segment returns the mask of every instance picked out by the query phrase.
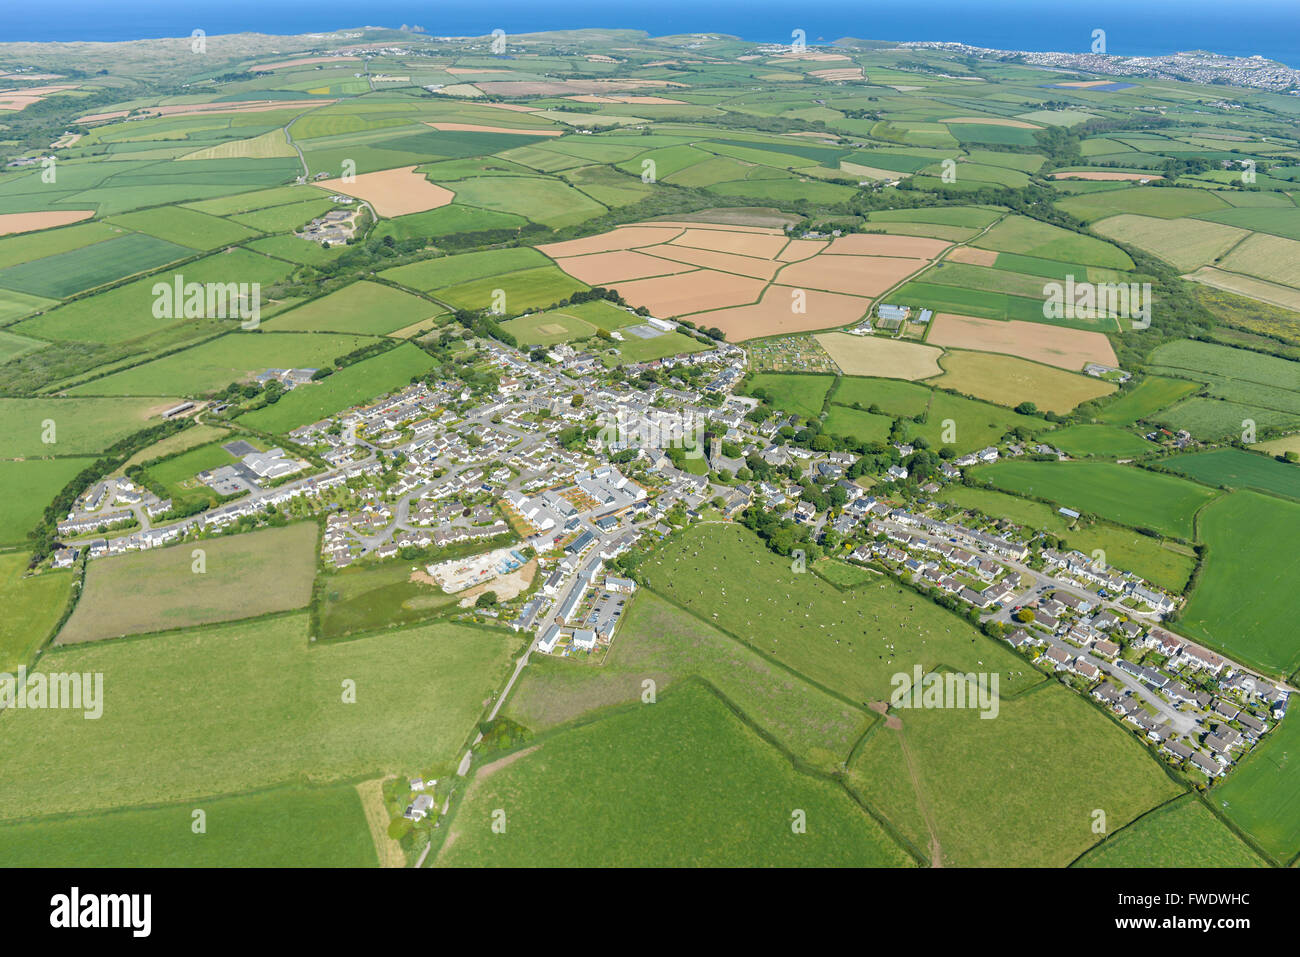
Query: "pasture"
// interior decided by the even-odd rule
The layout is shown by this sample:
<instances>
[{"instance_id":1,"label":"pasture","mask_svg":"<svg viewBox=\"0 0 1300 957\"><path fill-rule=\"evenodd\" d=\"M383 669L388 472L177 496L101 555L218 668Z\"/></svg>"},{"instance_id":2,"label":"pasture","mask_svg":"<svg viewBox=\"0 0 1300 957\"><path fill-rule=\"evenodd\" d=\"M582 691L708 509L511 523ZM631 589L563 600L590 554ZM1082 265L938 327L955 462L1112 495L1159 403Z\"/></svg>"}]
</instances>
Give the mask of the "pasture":
<instances>
[{"instance_id":1,"label":"pasture","mask_svg":"<svg viewBox=\"0 0 1300 957\"><path fill-rule=\"evenodd\" d=\"M503 865L568 866L908 866L913 862L836 783L797 772L786 757L762 740L704 685L689 684L664 694L654 706L637 706L547 737L535 748L479 766L451 823L451 829L436 861L439 866ZM791 812L802 808L810 822L806 834L793 834ZM493 833L493 812L505 810L505 835ZM557 805L555 795L567 795L567 810Z\"/></svg>"},{"instance_id":2,"label":"pasture","mask_svg":"<svg viewBox=\"0 0 1300 957\"><path fill-rule=\"evenodd\" d=\"M1084 424L1071 426L1048 433L1042 436L1045 441L1075 458L1128 458L1139 457L1156 451L1158 447L1135 434L1113 426Z\"/></svg>"},{"instance_id":3,"label":"pasture","mask_svg":"<svg viewBox=\"0 0 1300 957\"><path fill-rule=\"evenodd\" d=\"M274 331L333 332L367 335L384 335L446 313L444 309L411 294L376 282L360 281L278 315L267 324Z\"/></svg>"},{"instance_id":4,"label":"pasture","mask_svg":"<svg viewBox=\"0 0 1300 957\"><path fill-rule=\"evenodd\" d=\"M317 613L319 620L319 637L326 639L396 627L402 627L437 616L455 605L459 596L446 594L439 587L415 578L416 568L400 561L373 565L360 565L323 575L320 585L320 597Z\"/></svg>"},{"instance_id":5,"label":"pasture","mask_svg":"<svg viewBox=\"0 0 1300 957\"><path fill-rule=\"evenodd\" d=\"M0 603L5 609L5 615L0 618L0 672L13 674L20 665L29 664L34 654L50 635L65 609L74 577L71 571L54 571L24 577L28 563L28 554L11 552L0 554Z\"/></svg>"},{"instance_id":6,"label":"pasture","mask_svg":"<svg viewBox=\"0 0 1300 957\"><path fill-rule=\"evenodd\" d=\"M1106 402L1096 416L1100 421L1114 425L1129 425L1147 418L1197 390L1197 384L1188 381L1146 374L1138 383L1116 394L1112 401Z\"/></svg>"},{"instance_id":7,"label":"pasture","mask_svg":"<svg viewBox=\"0 0 1300 957\"><path fill-rule=\"evenodd\" d=\"M1094 400L1114 392L1115 387L1098 379L1069 372L1051 366L1006 355L953 350L945 354L941 362L944 373L931 381L933 385L955 391L1002 406L1015 407L1026 401L1033 402L1040 410L1065 414L1084 402Z\"/></svg>"},{"instance_id":8,"label":"pasture","mask_svg":"<svg viewBox=\"0 0 1300 957\"><path fill-rule=\"evenodd\" d=\"M1089 868L1121 868L1125 867L1186 868L1265 867L1265 862L1192 794L1154 810L1114 833L1075 862L1074 866Z\"/></svg>"},{"instance_id":9,"label":"pasture","mask_svg":"<svg viewBox=\"0 0 1300 957\"><path fill-rule=\"evenodd\" d=\"M0 398L0 458L51 455L77 455L99 452L123 438L160 421L160 412L175 402L164 398L99 398L89 399L67 398Z\"/></svg>"},{"instance_id":10,"label":"pasture","mask_svg":"<svg viewBox=\"0 0 1300 957\"><path fill-rule=\"evenodd\" d=\"M1163 466L1208 485L1235 489L1248 488L1285 496L1294 499L1300 499L1300 465L1279 462L1274 458L1233 448L1223 448L1178 456L1162 461Z\"/></svg>"},{"instance_id":11,"label":"pasture","mask_svg":"<svg viewBox=\"0 0 1300 957\"><path fill-rule=\"evenodd\" d=\"M85 457L61 457L44 459L8 460L0 459L0 499L6 503L6 508L0 514L0 544L13 544L23 541L40 519L46 506L65 485L82 470L93 463L94 459Z\"/></svg>"},{"instance_id":12,"label":"pasture","mask_svg":"<svg viewBox=\"0 0 1300 957\"><path fill-rule=\"evenodd\" d=\"M1226 781L1211 791L1209 797L1229 819L1253 838L1281 864L1291 864L1300 852L1300 819L1293 812L1300 800L1300 724L1293 715L1271 731L1256 749Z\"/></svg>"}]
</instances>

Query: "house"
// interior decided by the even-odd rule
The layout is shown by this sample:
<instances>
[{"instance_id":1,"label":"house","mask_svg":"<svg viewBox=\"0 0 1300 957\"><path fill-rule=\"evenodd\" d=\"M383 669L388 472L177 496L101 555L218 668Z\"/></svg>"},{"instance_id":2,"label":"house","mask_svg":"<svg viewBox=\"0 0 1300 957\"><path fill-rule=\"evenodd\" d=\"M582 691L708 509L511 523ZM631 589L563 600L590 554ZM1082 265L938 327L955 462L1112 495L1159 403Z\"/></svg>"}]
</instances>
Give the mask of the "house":
<instances>
[{"instance_id":1,"label":"house","mask_svg":"<svg viewBox=\"0 0 1300 957\"><path fill-rule=\"evenodd\" d=\"M428 793L420 793L406 809L403 816L408 820L417 821L423 820L427 816L434 803L434 796Z\"/></svg>"},{"instance_id":2,"label":"house","mask_svg":"<svg viewBox=\"0 0 1300 957\"><path fill-rule=\"evenodd\" d=\"M590 629L575 629L573 633L573 643L575 647L589 651L595 648L597 639L596 632Z\"/></svg>"},{"instance_id":3,"label":"house","mask_svg":"<svg viewBox=\"0 0 1300 957\"><path fill-rule=\"evenodd\" d=\"M544 653L552 654L560 638L560 626L553 624L546 629L538 640L537 648Z\"/></svg>"},{"instance_id":4,"label":"house","mask_svg":"<svg viewBox=\"0 0 1300 957\"><path fill-rule=\"evenodd\" d=\"M630 579L611 576L607 576L605 582L605 587L607 591L623 594L632 594L636 589L636 583Z\"/></svg>"},{"instance_id":5,"label":"house","mask_svg":"<svg viewBox=\"0 0 1300 957\"><path fill-rule=\"evenodd\" d=\"M1065 650L1054 646L1046 651L1046 658L1055 664L1058 670L1068 668L1073 658Z\"/></svg>"}]
</instances>

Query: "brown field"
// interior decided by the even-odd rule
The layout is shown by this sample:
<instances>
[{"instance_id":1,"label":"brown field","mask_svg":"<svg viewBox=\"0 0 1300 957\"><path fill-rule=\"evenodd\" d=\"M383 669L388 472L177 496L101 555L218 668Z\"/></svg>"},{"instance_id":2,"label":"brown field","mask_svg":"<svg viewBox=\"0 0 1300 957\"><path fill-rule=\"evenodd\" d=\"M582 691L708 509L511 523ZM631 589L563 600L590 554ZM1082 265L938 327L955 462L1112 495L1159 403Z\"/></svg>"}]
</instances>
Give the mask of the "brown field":
<instances>
[{"instance_id":1,"label":"brown field","mask_svg":"<svg viewBox=\"0 0 1300 957\"><path fill-rule=\"evenodd\" d=\"M760 302L689 316L697 325L720 328L730 341L737 342L755 338L804 332L846 325L862 318L870 308L870 299L812 290L804 290L805 310L802 314L792 310L794 287L773 285L765 289Z\"/></svg>"},{"instance_id":2,"label":"brown field","mask_svg":"<svg viewBox=\"0 0 1300 957\"><path fill-rule=\"evenodd\" d=\"M1116 81L1110 80L1093 80L1091 81L1071 81L1058 83L1054 85L1060 87L1078 88L1083 89L1098 86L1106 85Z\"/></svg>"},{"instance_id":3,"label":"brown field","mask_svg":"<svg viewBox=\"0 0 1300 957\"><path fill-rule=\"evenodd\" d=\"M510 80L502 81L486 81L476 84L483 93L507 97L537 95L598 94L646 88L679 87L685 84L659 80L614 79L606 80L574 80L527 81ZM479 74L484 71L467 71Z\"/></svg>"},{"instance_id":4,"label":"brown field","mask_svg":"<svg viewBox=\"0 0 1300 957\"><path fill-rule=\"evenodd\" d=\"M357 62L360 58L353 56L319 56L286 60L268 64L255 65L250 68L254 71L272 71L329 62Z\"/></svg>"},{"instance_id":5,"label":"brown field","mask_svg":"<svg viewBox=\"0 0 1300 957\"><path fill-rule=\"evenodd\" d=\"M919 237L878 234L851 234L833 240L827 252L833 255L848 255L910 258L931 260L952 244L942 240Z\"/></svg>"},{"instance_id":6,"label":"brown field","mask_svg":"<svg viewBox=\"0 0 1300 957\"><path fill-rule=\"evenodd\" d=\"M778 277L783 284L855 295L873 297L881 294L921 268L925 263L916 259L827 255L820 255L811 259L791 264L781 270Z\"/></svg>"},{"instance_id":7,"label":"brown field","mask_svg":"<svg viewBox=\"0 0 1300 957\"><path fill-rule=\"evenodd\" d=\"M827 242L815 240L802 240L796 239L790 241L782 251L776 257L778 261L788 263L807 259L825 250L829 246Z\"/></svg>"},{"instance_id":8,"label":"brown field","mask_svg":"<svg viewBox=\"0 0 1300 957\"><path fill-rule=\"evenodd\" d=\"M1113 366L1118 364L1113 348L1104 334L1018 320L1003 321L939 313L933 318L927 342L939 346L1003 354L1033 360L1067 370L1077 371L1090 361Z\"/></svg>"},{"instance_id":9,"label":"brown field","mask_svg":"<svg viewBox=\"0 0 1300 957\"><path fill-rule=\"evenodd\" d=\"M752 257L690 246L679 246L675 242L652 247L649 251L653 256L673 261L766 280L773 279L781 265L772 259Z\"/></svg>"},{"instance_id":10,"label":"brown field","mask_svg":"<svg viewBox=\"0 0 1300 957\"><path fill-rule=\"evenodd\" d=\"M1054 179L1064 179L1098 181L1120 181L1161 180L1163 176L1152 173L1132 173L1117 171L1090 170L1086 171L1063 171L1050 174Z\"/></svg>"},{"instance_id":11,"label":"brown field","mask_svg":"<svg viewBox=\"0 0 1300 957\"><path fill-rule=\"evenodd\" d=\"M129 115L131 111L127 110L113 111L86 115L79 118L75 121L78 124L101 122L119 118Z\"/></svg>"},{"instance_id":12,"label":"brown field","mask_svg":"<svg viewBox=\"0 0 1300 957\"><path fill-rule=\"evenodd\" d=\"M894 378L912 380L923 379L938 375L944 372L937 359L944 353L935 347L873 335L860 336L839 332L830 332L814 337L846 375Z\"/></svg>"},{"instance_id":13,"label":"brown field","mask_svg":"<svg viewBox=\"0 0 1300 957\"><path fill-rule=\"evenodd\" d=\"M356 175L353 182L345 183L341 178L322 181L314 184L333 193L340 193L369 202L380 217L394 217L433 209L450 204L455 196L452 191L432 183L421 174L415 173L415 165Z\"/></svg>"},{"instance_id":14,"label":"brown field","mask_svg":"<svg viewBox=\"0 0 1300 957\"><path fill-rule=\"evenodd\" d=\"M673 245L702 249L755 258L772 260L782 250L788 241L776 231L762 233L752 230L719 230L688 228L684 234L672 241Z\"/></svg>"},{"instance_id":15,"label":"brown field","mask_svg":"<svg viewBox=\"0 0 1300 957\"><path fill-rule=\"evenodd\" d=\"M571 95L565 98L576 102L606 104L668 105L685 105L685 101L649 95L613 95L581 94L583 95Z\"/></svg>"},{"instance_id":16,"label":"brown field","mask_svg":"<svg viewBox=\"0 0 1300 957\"><path fill-rule=\"evenodd\" d=\"M474 124L450 122L429 122L425 124L441 131L466 131L517 134L551 137L562 135L565 131L561 130L541 129L512 128Z\"/></svg>"},{"instance_id":17,"label":"brown field","mask_svg":"<svg viewBox=\"0 0 1300 957\"><path fill-rule=\"evenodd\" d=\"M1023 129L1042 129L1042 127L1025 121L998 117L978 117L966 116L945 119L938 122L948 124L974 124L1000 126Z\"/></svg>"},{"instance_id":18,"label":"brown field","mask_svg":"<svg viewBox=\"0 0 1300 957\"><path fill-rule=\"evenodd\" d=\"M0 214L0 235L6 235L33 231L75 223L93 216L95 211L79 210L61 210L55 211Z\"/></svg>"},{"instance_id":19,"label":"brown field","mask_svg":"<svg viewBox=\"0 0 1300 957\"><path fill-rule=\"evenodd\" d=\"M980 249L968 246L960 246L955 248L945 257L945 261L991 267L995 264L998 254L994 251Z\"/></svg>"},{"instance_id":20,"label":"brown field","mask_svg":"<svg viewBox=\"0 0 1300 957\"><path fill-rule=\"evenodd\" d=\"M756 302L766 283L760 280L700 269L692 272L658 278L645 279L619 284L618 290L632 307L644 306L657 318L671 318L698 312L725 308Z\"/></svg>"},{"instance_id":21,"label":"brown field","mask_svg":"<svg viewBox=\"0 0 1300 957\"><path fill-rule=\"evenodd\" d=\"M831 82L864 79L861 66L852 68L830 69L810 71L809 75Z\"/></svg>"},{"instance_id":22,"label":"brown field","mask_svg":"<svg viewBox=\"0 0 1300 957\"><path fill-rule=\"evenodd\" d=\"M22 89L0 90L0 110L7 111L20 111L31 105L40 102L48 95L62 91L76 89L76 84L63 84L40 87L33 87Z\"/></svg>"},{"instance_id":23,"label":"brown field","mask_svg":"<svg viewBox=\"0 0 1300 957\"><path fill-rule=\"evenodd\" d=\"M136 112L153 116L180 116L202 114L242 113L261 112L283 109L294 109L335 103L338 100L321 98L309 100L253 100L216 103L182 104L140 107ZM83 117L77 122L94 122L128 115L128 110L119 112L96 114Z\"/></svg>"},{"instance_id":24,"label":"brown field","mask_svg":"<svg viewBox=\"0 0 1300 957\"><path fill-rule=\"evenodd\" d=\"M779 236L784 234L781 227L737 222L713 221L709 219L701 219L661 220L654 220L632 225L651 226L675 226L684 229L704 229L708 231L737 232ZM709 215L726 214L729 210L710 210Z\"/></svg>"},{"instance_id":25,"label":"brown field","mask_svg":"<svg viewBox=\"0 0 1300 957\"><path fill-rule=\"evenodd\" d=\"M906 178L912 174L897 171L871 167L849 162L841 161L840 166L840 171L863 179L882 180L890 180Z\"/></svg>"},{"instance_id":26,"label":"brown field","mask_svg":"<svg viewBox=\"0 0 1300 957\"><path fill-rule=\"evenodd\" d=\"M556 258L556 263L568 274L590 285L601 285L689 271L694 267L689 265L679 264L631 250L613 250L579 257Z\"/></svg>"},{"instance_id":27,"label":"brown field","mask_svg":"<svg viewBox=\"0 0 1300 957\"><path fill-rule=\"evenodd\" d=\"M621 226L607 233L579 239L539 245L537 249L551 258L589 255L596 253L645 247L668 242L682 233L682 228L673 223L664 226L652 225L641 225Z\"/></svg>"},{"instance_id":28,"label":"brown field","mask_svg":"<svg viewBox=\"0 0 1300 957\"><path fill-rule=\"evenodd\" d=\"M515 72L511 70L484 68L471 68L447 67L445 70L448 74L455 75L477 74L488 75L492 74L509 75Z\"/></svg>"},{"instance_id":29,"label":"brown field","mask_svg":"<svg viewBox=\"0 0 1300 957\"><path fill-rule=\"evenodd\" d=\"M1092 377L1080 375L1006 355L960 351L946 353L942 364L946 372L932 384L1012 408L1024 401L1032 401L1042 410L1061 414L1069 412L1081 403L1116 391L1117 386Z\"/></svg>"}]
</instances>

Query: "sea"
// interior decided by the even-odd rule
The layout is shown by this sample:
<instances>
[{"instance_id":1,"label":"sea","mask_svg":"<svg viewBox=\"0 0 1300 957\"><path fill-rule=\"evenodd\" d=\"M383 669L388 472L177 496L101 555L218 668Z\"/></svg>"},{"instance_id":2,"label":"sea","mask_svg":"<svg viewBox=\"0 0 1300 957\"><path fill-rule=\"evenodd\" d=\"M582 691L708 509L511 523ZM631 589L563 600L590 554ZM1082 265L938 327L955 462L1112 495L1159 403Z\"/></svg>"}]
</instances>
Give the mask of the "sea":
<instances>
[{"instance_id":1,"label":"sea","mask_svg":"<svg viewBox=\"0 0 1300 957\"><path fill-rule=\"evenodd\" d=\"M942 40L1007 50L1081 52L1091 49L1095 30L1105 31L1106 52L1123 55L1154 55L1197 49L1238 56L1261 56L1300 68L1300 0L1257 0L1226 4L1219 0L826 0L796 4L766 0L654 0L638 3L580 0L495 0L491 4L421 0L140 0L60 0L55 5L28 0L0 1L0 41L106 41L185 36L200 28L210 36L231 33L302 34L362 26L419 26L433 36L481 36L502 28L507 34L590 27L641 29L655 36L703 32L727 33L757 42L789 43L795 30L803 30L809 45L845 37L882 40Z\"/></svg>"}]
</instances>

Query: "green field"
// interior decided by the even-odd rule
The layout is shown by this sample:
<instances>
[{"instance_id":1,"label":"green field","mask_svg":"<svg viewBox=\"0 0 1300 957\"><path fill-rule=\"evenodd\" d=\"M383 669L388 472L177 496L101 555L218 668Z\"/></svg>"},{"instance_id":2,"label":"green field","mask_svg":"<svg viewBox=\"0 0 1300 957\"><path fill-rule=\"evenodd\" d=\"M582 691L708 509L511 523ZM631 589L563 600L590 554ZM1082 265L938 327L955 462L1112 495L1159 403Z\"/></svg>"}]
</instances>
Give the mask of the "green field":
<instances>
[{"instance_id":1,"label":"green field","mask_svg":"<svg viewBox=\"0 0 1300 957\"><path fill-rule=\"evenodd\" d=\"M1102 422L1114 425L1129 425L1153 415L1160 410L1197 390L1197 384L1181 380L1148 375L1134 386L1117 393L1114 399L1104 404L1097 416Z\"/></svg>"},{"instance_id":2,"label":"green field","mask_svg":"<svg viewBox=\"0 0 1300 957\"><path fill-rule=\"evenodd\" d=\"M1253 838L1280 863L1291 864L1300 851L1300 817L1294 813L1300 798L1300 759L1290 757L1291 750L1300 754L1300 724L1293 715L1268 733L1258 747L1225 782L1211 791L1209 797L1229 819Z\"/></svg>"},{"instance_id":3,"label":"green field","mask_svg":"<svg viewBox=\"0 0 1300 957\"><path fill-rule=\"evenodd\" d=\"M1250 491L1239 491L1228 494L1202 511L1197 528L1210 551L1197 585L1182 612L1179 626L1190 636L1274 674L1291 675L1300 665L1300 643L1296 642L1291 625L1297 612L1297 596L1292 584L1300 572L1300 558L1290 544L1300 532L1300 505Z\"/></svg>"},{"instance_id":4,"label":"green field","mask_svg":"<svg viewBox=\"0 0 1300 957\"><path fill-rule=\"evenodd\" d=\"M277 316L267 324L274 331L325 331L371 335L381 335L393 332L445 313L441 308L425 300L387 285L363 281L348 286Z\"/></svg>"},{"instance_id":5,"label":"green field","mask_svg":"<svg viewBox=\"0 0 1300 957\"><path fill-rule=\"evenodd\" d=\"M269 432L284 433L403 387L415 377L426 373L434 364L432 358L417 347L409 344L403 344L382 354L344 368L312 385L293 390L273 405L245 414L239 421L251 428Z\"/></svg>"},{"instance_id":6,"label":"green field","mask_svg":"<svg viewBox=\"0 0 1300 957\"><path fill-rule=\"evenodd\" d=\"M13 674L19 665L30 663L33 655L49 636L65 609L74 577L71 571L56 571L24 577L28 563L27 555L20 553L0 553L0 602L6 613L0 620L0 673Z\"/></svg>"},{"instance_id":7,"label":"green field","mask_svg":"<svg viewBox=\"0 0 1300 957\"><path fill-rule=\"evenodd\" d=\"M589 287L552 264L475 280L437 290L434 296L454 307L474 311L492 309L503 301L502 312L507 315L516 315L528 310L549 306L569 297L574 293L586 291Z\"/></svg>"},{"instance_id":8,"label":"green field","mask_svg":"<svg viewBox=\"0 0 1300 957\"><path fill-rule=\"evenodd\" d=\"M1006 491L1046 499L1061 505L1137 528L1150 528L1156 532L1186 539L1193 538L1193 519L1197 510L1217 495L1215 491L1174 477L1110 463L1073 462L1042 462L1006 460L972 470L972 474Z\"/></svg>"},{"instance_id":9,"label":"green field","mask_svg":"<svg viewBox=\"0 0 1300 957\"><path fill-rule=\"evenodd\" d=\"M654 705L642 705L547 737L536 751L524 753L510 763L480 765L453 820L451 830L436 863L440 866L500 865L505 866L908 866L913 862L837 783L797 772L786 757L759 737L704 685L687 685L662 696ZM569 813L562 803L564 795L580 795L582 814ZM791 826L795 810L805 812L807 833L795 834ZM504 810L505 833L493 832L493 814Z\"/></svg>"},{"instance_id":10,"label":"green field","mask_svg":"<svg viewBox=\"0 0 1300 957\"><path fill-rule=\"evenodd\" d=\"M1121 249L1101 240L1019 216L1010 216L995 226L973 244L981 248L1073 263L1124 270L1133 269L1133 263Z\"/></svg>"},{"instance_id":11,"label":"green field","mask_svg":"<svg viewBox=\"0 0 1300 957\"><path fill-rule=\"evenodd\" d=\"M1161 465L1209 485L1232 488L1248 488L1281 495L1300 500L1300 466L1279 462L1274 458L1237 449L1225 448L1174 457L1163 461Z\"/></svg>"},{"instance_id":12,"label":"green field","mask_svg":"<svg viewBox=\"0 0 1300 957\"><path fill-rule=\"evenodd\" d=\"M1006 647L980 636L967 622L890 580L854 591L852 603L836 588L816 576L793 572L791 561L766 550L752 533L737 526L695 526L667 540L640 566L648 587L775 661L851 701L866 702L887 697L890 677L903 667L946 665L964 670L1001 672L1002 693L1013 693L1042 679Z\"/></svg>"},{"instance_id":13,"label":"green field","mask_svg":"<svg viewBox=\"0 0 1300 957\"><path fill-rule=\"evenodd\" d=\"M1150 867L1165 868L1263 867L1265 862L1197 799L1190 795L1152 811L1112 836L1076 861L1076 866L1095 868Z\"/></svg>"},{"instance_id":14,"label":"green field","mask_svg":"<svg viewBox=\"0 0 1300 957\"><path fill-rule=\"evenodd\" d=\"M551 261L532 247L517 247L436 258L397 267L381 273L382 278L425 292L442 289L470 281L492 277L518 270L546 266Z\"/></svg>"},{"instance_id":15,"label":"green field","mask_svg":"<svg viewBox=\"0 0 1300 957\"><path fill-rule=\"evenodd\" d=\"M976 709L897 709L902 731L877 726L848 771L849 786L927 854L936 845L944 863L960 866L1063 867L1101 839L1093 831L1094 809L1105 809L1107 828L1116 829L1180 791L1131 734L1115 725L1074 692L1052 683L1009 699L1004 685L997 718L983 721Z\"/></svg>"},{"instance_id":16,"label":"green field","mask_svg":"<svg viewBox=\"0 0 1300 957\"><path fill-rule=\"evenodd\" d=\"M0 287L52 299L62 299L77 293L195 255L196 250L142 234L129 234L87 246L0 270Z\"/></svg>"},{"instance_id":17,"label":"green field","mask_svg":"<svg viewBox=\"0 0 1300 957\"><path fill-rule=\"evenodd\" d=\"M645 678L650 677L661 691L694 676L708 681L778 744L814 767L830 772L846 758L870 720L867 712L825 692L649 590L636 594L607 656L597 667L535 655L507 704L506 715L536 731L545 730L600 710L640 701ZM855 565L843 567L865 575Z\"/></svg>"},{"instance_id":18,"label":"green field","mask_svg":"<svg viewBox=\"0 0 1300 957\"><path fill-rule=\"evenodd\" d=\"M209 627L137 640L94 643L57 650L42 657L43 670L103 673L103 716L87 721L81 710L25 710L6 715L0 748L6 774L0 785L0 809L7 820L136 806L168 804L277 786L352 782L455 760L492 692L503 683L521 639L510 632L437 624L320 646L308 643L306 615L288 615ZM344 692L355 689L355 704L344 701Z\"/></svg>"},{"instance_id":19,"label":"green field","mask_svg":"<svg viewBox=\"0 0 1300 957\"><path fill-rule=\"evenodd\" d=\"M246 795L189 801L182 804L43 819L0 825L0 854L11 867L376 867L378 861L359 795L351 784L318 788L284 788ZM197 835L192 830L194 810L203 810L205 832Z\"/></svg>"},{"instance_id":20,"label":"green field","mask_svg":"<svg viewBox=\"0 0 1300 957\"><path fill-rule=\"evenodd\" d=\"M82 470L93 463L93 458L61 457L49 459L0 460L0 501L6 502L6 508L0 514L0 544L13 544L23 541L41 518L46 506L70 480Z\"/></svg>"},{"instance_id":21,"label":"green field","mask_svg":"<svg viewBox=\"0 0 1300 957\"><path fill-rule=\"evenodd\" d=\"M207 250L234 244L256 236L255 231L225 219L184 207L161 207L112 217L109 223L196 250Z\"/></svg>"},{"instance_id":22,"label":"green field","mask_svg":"<svg viewBox=\"0 0 1300 957\"><path fill-rule=\"evenodd\" d=\"M893 421L889 416L874 414L839 405L832 405L823 423L823 431L833 436L845 435L859 442L884 441L889 435Z\"/></svg>"},{"instance_id":23,"label":"green field","mask_svg":"<svg viewBox=\"0 0 1300 957\"><path fill-rule=\"evenodd\" d=\"M1157 446L1130 432L1113 426L1103 425L1076 425L1044 434L1042 439L1073 457L1133 458L1145 455L1157 450Z\"/></svg>"},{"instance_id":24,"label":"green field","mask_svg":"<svg viewBox=\"0 0 1300 957\"><path fill-rule=\"evenodd\" d=\"M586 339L596 335L598 328L611 331L642 322L640 318L603 300L599 300L531 315L503 323L503 328L515 337L521 347L540 345L550 346L558 343ZM622 347L636 345L640 340L628 335Z\"/></svg>"},{"instance_id":25,"label":"green field","mask_svg":"<svg viewBox=\"0 0 1300 957\"><path fill-rule=\"evenodd\" d=\"M0 457L18 457L48 455L76 455L101 451L126 436L158 423L157 414L163 408L174 403L167 398L112 398L0 399Z\"/></svg>"},{"instance_id":26,"label":"green field","mask_svg":"<svg viewBox=\"0 0 1300 957\"><path fill-rule=\"evenodd\" d=\"M754 376L748 387L748 394L764 396L776 407L813 420L820 415L828 392L835 378L827 375L782 374L778 373L759 373Z\"/></svg>"},{"instance_id":27,"label":"green field","mask_svg":"<svg viewBox=\"0 0 1300 957\"><path fill-rule=\"evenodd\" d=\"M389 627L404 626L436 616L454 606L459 598L426 583L411 580L412 567L402 561L374 565L360 565L324 575L320 582L319 637L327 639Z\"/></svg>"}]
</instances>

